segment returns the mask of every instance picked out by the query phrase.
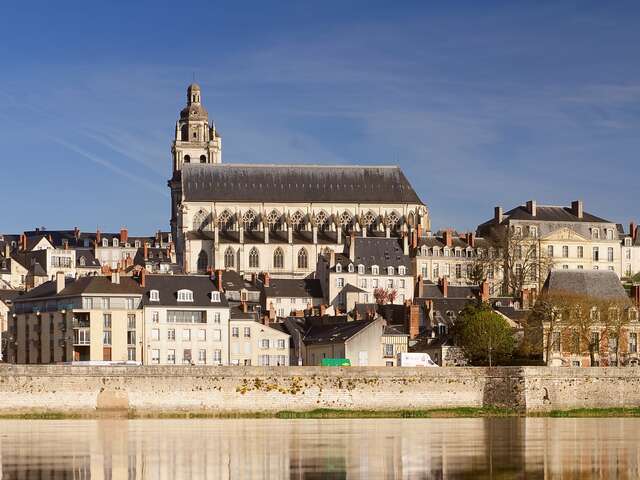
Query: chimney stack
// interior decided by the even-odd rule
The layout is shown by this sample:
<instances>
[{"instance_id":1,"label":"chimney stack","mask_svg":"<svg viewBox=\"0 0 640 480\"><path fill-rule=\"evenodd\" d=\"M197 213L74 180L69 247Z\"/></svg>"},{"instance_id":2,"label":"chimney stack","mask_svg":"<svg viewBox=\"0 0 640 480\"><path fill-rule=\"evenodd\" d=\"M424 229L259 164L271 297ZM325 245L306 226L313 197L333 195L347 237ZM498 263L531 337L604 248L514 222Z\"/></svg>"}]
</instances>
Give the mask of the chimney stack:
<instances>
[{"instance_id":1,"label":"chimney stack","mask_svg":"<svg viewBox=\"0 0 640 480\"><path fill-rule=\"evenodd\" d=\"M495 223L501 223L504 219L503 211L502 207L498 206L497 205L494 209L494 219Z\"/></svg>"},{"instance_id":2,"label":"chimney stack","mask_svg":"<svg viewBox=\"0 0 640 480\"><path fill-rule=\"evenodd\" d=\"M638 230L638 226L634 223L636 222L631 222L630 225L630 235L632 239L632 244L635 244L637 238Z\"/></svg>"},{"instance_id":3,"label":"chimney stack","mask_svg":"<svg viewBox=\"0 0 640 480\"><path fill-rule=\"evenodd\" d=\"M466 235L466 242L471 248L475 248L476 243L475 240L476 239L475 234L474 232L468 232Z\"/></svg>"},{"instance_id":4,"label":"chimney stack","mask_svg":"<svg viewBox=\"0 0 640 480\"><path fill-rule=\"evenodd\" d=\"M145 261L149 260L148 259L148 242L145 241L143 245L143 256Z\"/></svg>"},{"instance_id":5,"label":"chimney stack","mask_svg":"<svg viewBox=\"0 0 640 480\"><path fill-rule=\"evenodd\" d=\"M356 261L355 260L355 232L352 232L350 236L349 253L349 257L352 262Z\"/></svg>"},{"instance_id":6,"label":"chimney stack","mask_svg":"<svg viewBox=\"0 0 640 480\"><path fill-rule=\"evenodd\" d=\"M120 243L122 244L126 244L128 241L128 230L125 228L121 228L120 233Z\"/></svg>"},{"instance_id":7,"label":"chimney stack","mask_svg":"<svg viewBox=\"0 0 640 480\"><path fill-rule=\"evenodd\" d=\"M223 271L220 269L219 268L216 272L217 284L218 291L221 292L223 291L223 282L222 284L223 276Z\"/></svg>"},{"instance_id":8,"label":"chimney stack","mask_svg":"<svg viewBox=\"0 0 640 480\"><path fill-rule=\"evenodd\" d=\"M441 279L441 286L442 294L444 298L448 298L448 276L447 278L446 276Z\"/></svg>"},{"instance_id":9,"label":"chimney stack","mask_svg":"<svg viewBox=\"0 0 640 480\"><path fill-rule=\"evenodd\" d=\"M147 273L145 268L142 268L140 272L139 279L140 277L140 286L143 288L147 287L146 286L146 275Z\"/></svg>"},{"instance_id":10,"label":"chimney stack","mask_svg":"<svg viewBox=\"0 0 640 480\"><path fill-rule=\"evenodd\" d=\"M580 219L584 218L583 217L583 202L580 200L576 200L571 203L571 211L573 215Z\"/></svg>"},{"instance_id":11,"label":"chimney stack","mask_svg":"<svg viewBox=\"0 0 640 480\"><path fill-rule=\"evenodd\" d=\"M5 250L4 254L5 258L9 259L11 252L11 247L9 243L7 243L9 242L5 243Z\"/></svg>"},{"instance_id":12,"label":"chimney stack","mask_svg":"<svg viewBox=\"0 0 640 480\"><path fill-rule=\"evenodd\" d=\"M443 233L443 241L448 248L452 248L452 232L450 229L446 229Z\"/></svg>"},{"instance_id":13,"label":"chimney stack","mask_svg":"<svg viewBox=\"0 0 640 480\"><path fill-rule=\"evenodd\" d=\"M635 284L631 286L631 294L632 300L636 307L636 308L640 308L640 285L636 284Z\"/></svg>"},{"instance_id":14,"label":"chimney stack","mask_svg":"<svg viewBox=\"0 0 640 480\"><path fill-rule=\"evenodd\" d=\"M407 301L406 310L407 329L409 335L409 339L411 340L417 337L419 333L420 305L413 305L410 301Z\"/></svg>"},{"instance_id":15,"label":"chimney stack","mask_svg":"<svg viewBox=\"0 0 640 480\"><path fill-rule=\"evenodd\" d=\"M333 268L335 266L336 262L336 255L334 251L332 250L330 253L330 261L329 268Z\"/></svg>"},{"instance_id":16,"label":"chimney stack","mask_svg":"<svg viewBox=\"0 0 640 480\"><path fill-rule=\"evenodd\" d=\"M537 205L535 200L528 200L526 204L526 209L528 213L534 217L536 217L537 213Z\"/></svg>"},{"instance_id":17,"label":"chimney stack","mask_svg":"<svg viewBox=\"0 0 640 480\"><path fill-rule=\"evenodd\" d=\"M410 255L409 254L409 245L408 236L407 232L403 232L403 254L406 256Z\"/></svg>"},{"instance_id":18,"label":"chimney stack","mask_svg":"<svg viewBox=\"0 0 640 480\"><path fill-rule=\"evenodd\" d=\"M119 284L120 282L120 273L118 269L111 271L111 283L114 284Z\"/></svg>"},{"instance_id":19,"label":"chimney stack","mask_svg":"<svg viewBox=\"0 0 640 480\"><path fill-rule=\"evenodd\" d=\"M74 227L74 238L76 239L76 243L79 239L80 235L80 231L78 227Z\"/></svg>"},{"instance_id":20,"label":"chimney stack","mask_svg":"<svg viewBox=\"0 0 640 480\"><path fill-rule=\"evenodd\" d=\"M424 294L424 284L422 275L419 275L417 279L417 288L416 290L418 294L417 296L418 298L422 298Z\"/></svg>"},{"instance_id":21,"label":"chimney stack","mask_svg":"<svg viewBox=\"0 0 640 480\"><path fill-rule=\"evenodd\" d=\"M22 251L26 251L27 249L27 238L25 234L21 234L20 237L20 250Z\"/></svg>"},{"instance_id":22,"label":"chimney stack","mask_svg":"<svg viewBox=\"0 0 640 480\"><path fill-rule=\"evenodd\" d=\"M265 288L271 287L270 286L270 277L268 272L265 272L263 276L263 284Z\"/></svg>"},{"instance_id":23,"label":"chimney stack","mask_svg":"<svg viewBox=\"0 0 640 480\"><path fill-rule=\"evenodd\" d=\"M418 238L422 238L423 236L423 230L422 225L420 222L417 226L417 234Z\"/></svg>"},{"instance_id":24,"label":"chimney stack","mask_svg":"<svg viewBox=\"0 0 640 480\"><path fill-rule=\"evenodd\" d=\"M59 294L65 287L65 276L63 272L59 271L60 272L56 272L56 294Z\"/></svg>"},{"instance_id":25,"label":"chimney stack","mask_svg":"<svg viewBox=\"0 0 640 480\"><path fill-rule=\"evenodd\" d=\"M248 313L248 308L247 303L246 301L242 301L241 305L243 314L244 313Z\"/></svg>"}]
</instances>

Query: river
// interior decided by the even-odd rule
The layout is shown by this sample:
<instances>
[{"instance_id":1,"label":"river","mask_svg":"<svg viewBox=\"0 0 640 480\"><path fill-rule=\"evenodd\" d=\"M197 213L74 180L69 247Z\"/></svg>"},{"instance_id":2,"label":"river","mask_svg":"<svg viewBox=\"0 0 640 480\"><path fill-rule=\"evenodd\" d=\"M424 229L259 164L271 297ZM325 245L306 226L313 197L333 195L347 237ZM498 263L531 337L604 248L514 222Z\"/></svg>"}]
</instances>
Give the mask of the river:
<instances>
[{"instance_id":1,"label":"river","mask_svg":"<svg viewBox=\"0 0 640 480\"><path fill-rule=\"evenodd\" d=\"M218 479L446 479L629 478L640 479L640 419L477 418L473 419L383 419L299 420L260 419L222 420L0 420L0 479Z\"/></svg>"}]
</instances>

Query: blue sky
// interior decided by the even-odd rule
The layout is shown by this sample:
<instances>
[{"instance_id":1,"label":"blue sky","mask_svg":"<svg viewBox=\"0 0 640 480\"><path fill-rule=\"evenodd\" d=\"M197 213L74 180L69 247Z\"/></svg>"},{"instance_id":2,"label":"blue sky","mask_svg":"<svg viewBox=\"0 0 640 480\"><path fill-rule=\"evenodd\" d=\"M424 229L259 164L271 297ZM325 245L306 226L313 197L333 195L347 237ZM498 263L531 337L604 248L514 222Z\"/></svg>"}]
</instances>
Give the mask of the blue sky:
<instances>
[{"instance_id":1,"label":"blue sky","mask_svg":"<svg viewBox=\"0 0 640 480\"><path fill-rule=\"evenodd\" d=\"M569 204L572 199L583 199L587 211L625 224L639 218L640 170L640 4L636 2L491 2L265 1L191 2L136 1L84 2L10 2L3 4L0 22L0 123L2 212L0 218L0 232L16 232L35 227L116 230L125 225L136 235L168 228L169 210L167 179L171 174L170 146L176 119L193 74L203 89L203 101L223 137L223 162L232 163L400 164L431 212L434 228L470 229L490 217L496 204L509 208L534 198L541 204Z\"/></svg>"}]
</instances>

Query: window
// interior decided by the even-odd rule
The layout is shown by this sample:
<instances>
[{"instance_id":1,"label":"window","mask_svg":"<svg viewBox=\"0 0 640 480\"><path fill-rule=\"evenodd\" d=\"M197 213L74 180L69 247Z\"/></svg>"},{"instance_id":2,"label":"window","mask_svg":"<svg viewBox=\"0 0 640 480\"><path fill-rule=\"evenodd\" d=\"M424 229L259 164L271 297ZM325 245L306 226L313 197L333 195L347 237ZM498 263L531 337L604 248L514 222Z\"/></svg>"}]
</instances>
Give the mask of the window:
<instances>
[{"instance_id":1,"label":"window","mask_svg":"<svg viewBox=\"0 0 640 480\"><path fill-rule=\"evenodd\" d=\"M206 351L205 349L201 349L199 350L198 351L198 363L201 364L206 364Z\"/></svg>"},{"instance_id":2,"label":"window","mask_svg":"<svg viewBox=\"0 0 640 480\"><path fill-rule=\"evenodd\" d=\"M126 306L127 310L132 310L135 308L134 304L135 306L134 298L126 298Z\"/></svg>"},{"instance_id":3,"label":"window","mask_svg":"<svg viewBox=\"0 0 640 480\"><path fill-rule=\"evenodd\" d=\"M560 352L561 346L560 344L561 340L560 336L560 332L553 332L552 337L552 351L555 352Z\"/></svg>"},{"instance_id":4,"label":"window","mask_svg":"<svg viewBox=\"0 0 640 480\"><path fill-rule=\"evenodd\" d=\"M515 235L518 236L522 236L522 228L521 226L517 226L516 228L515 226Z\"/></svg>"},{"instance_id":5,"label":"window","mask_svg":"<svg viewBox=\"0 0 640 480\"><path fill-rule=\"evenodd\" d=\"M106 330L104 331L103 332L103 345L110 346L112 343L112 334L111 330Z\"/></svg>"},{"instance_id":6,"label":"window","mask_svg":"<svg viewBox=\"0 0 640 480\"><path fill-rule=\"evenodd\" d=\"M629 334L629 352L632 353L637 353L638 341L637 337L637 333L633 332Z\"/></svg>"},{"instance_id":7,"label":"window","mask_svg":"<svg viewBox=\"0 0 640 480\"><path fill-rule=\"evenodd\" d=\"M237 327L232 327L232 337L238 338L239 336L239 328Z\"/></svg>"},{"instance_id":8,"label":"window","mask_svg":"<svg viewBox=\"0 0 640 480\"><path fill-rule=\"evenodd\" d=\"M222 331L218 329L212 331L213 335L212 341L221 341L221 335Z\"/></svg>"},{"instance_id":9,"label":"window","mask_svg":"<svg viewBox=\"0 0 640 480\"><path fill-rule=\"evenodd\" d=\"M567 246L563 246L562 249L562 255L564 258L568 258L569 256L569 247Z\"/></svg>"},{"instance_id":10,"label":"window","mask_svg":"<svg viewBox=\"0 0 640 480\"><path fill-rule=\"evenodd\" d=\"M578 246L577 249L577 257L579 258L583 258L584 256L584 247L582 246Z\"/></svg>"},{"instance_id":11,"label":"window","mask_svg":"<svg viewBox=\"0 0 640 480\"><path fill-rule=\"evenodd\" d=\"M375 265L371 267L371 271L372 275L379 275L379 267L376 265Z\"/></svg>"},{"instance_id":12,"label":"window","mask_svg":"<svg viewBox=\"0 0 640 480\"><path fill-rule=\"evenodd\" d=\"M167 332L167 337L168 341L175 341L176 339L176 333L175 329L168 329Z\"/></svg>"},{"instance_id":13,"label":"window","mask_svg":"<svg viewBox=\"0 0 640 480\"><path fill-rule=\"evenodd\" d=\"M152 323L159 323L159 312L157 311L153 311L152 314Z\"/></svg>"},{"instance_id":14,"label":"window","mask_svg":"<svg viewBox=\"0 0 640 480\"><path fill-rule=\"evenodd\" d=\"M193 302L193 292L189 290L184 289L177 291L177 301L180 302Z\"/></svg>"},{"instance_id":15,"label":"window","mask_svg":"<svg viewBox=\"0 0 640 480\"><path fill-rule=\"evenodd\" d=\"M262 339L260 342L260 347L263 349L268 349L269 347L269 340L267 339Z\"/></svg>"},{"instance_id":16,"label":"window","mask_svg":"<svg viewBox=\"0 0 640 480\"><path fill-rule=\"evenodd\" d=\"M257 249L258 248L253 247L252 248L249 253L249 267L252 268L259 268L259 253Z\"/></svg>"},{"instance_id":17,"label":"window","mask_svg":"<svg viewBox=\"0 0 640 480\"><path fill-rule=\"evenodd\" d=\"M336 278L336 287L339 288L343 288L344 286L344 278L340 277Z\"/></svg>"},{"instance_id":18,"label":"window","mask_svg":"<svg viewBox=\"0 0 640 480\"><path fill-rule=\"evenodd\" d=\"M299 270L300 269L307 269L308 267L308 255L306 249L303 248L299 250L298 255L297 262Z\"/></svg>"},{"instance_id":19,"label":"window","mask_svg":"<svg viewBox=\"0 0 640 480\"><path fill-rule=\"evenodd\" d=\"M135 329L136 327L136 315L134 314L128 314L127 317L127 328L130 329Z\"/></svg>"},{"instance_id":20,"label":"window","mask_svg":"<svg viewBox=\"0 0 640 480\"><path fill-rule=\"evenodd\" d=\"M627 260L631 260L632 256L631 254L631 250L629 249L628 248L625 252L625 257Z\"/></svg>"},{"instance_id":21,"label":"window","mask_svg":"<svg viewBox=\"0 0 640 480\"><path fill-rule=\"evenodd\" d=\"M401 266L399 267L398 268L398 274L401 275L406 275L406 267L402 266Z\"/></svg>"},{"instance_id":22,"label":"window","mask_svg":"<svg viewBox=\"0 0 640 480\"><path fill-rule=\"evenodd\" d=\"M364 289L368 288L367 287L367 280L366 278L362 278L360 282L360 287Z\"/></svg>"},{"instance_id":23,"label":"window","mask_svg":"<svg viewBox=\"0 0 640 480\"><path fill-rule=\"evenodd\" d=\"M198 332L198 341L206 341L206 330L204 329L199 329Z\"/></svg>"},{"instance_id":24,"label":"window","mask_svg":"<svg viewBox=\"0 0 640 480\"><path fill-rule=\"evenodd\" d=\"M112 241L112 243L113 247L117 247L119 246L119 242L117 238L113 238Z\"/></svg>"},{"instance_id":25,"label":"window","mask_svg":"<svg viewBox=\"0 0 640 480\"><path fill-rule=\"evenodd\" d=\"M607 253L607 257L609 262L613 262L614 260L614 251L613 247L608 247Z\"/></svg>"},{"instance_id":26,"label":"window","mask_svg":"<svg viewBox=\"0 0 640 480\"><path fill-rule=\"evenodd\" d=\"M141 248L141 244L140 240L135 240L134 243L134 247L137 248Z\"/></svg>"},{"instance_id":27,"label":"window","mask_svg":"<svg viewBox=\"0 0 640 480\"><path fill-rule=\"evenodd\" d=\"M537 227L535 226L530 226L529 229L529 235L534 238L537 237Z\"/></svg>"},{"instance_id":28,"label":"window","mask_svg":"<svg viewBox=\"0 0 640 480\"><path fill-rule=\"evenodd\" d=\"M86 265L86 261L84 256L81 256L79 260L79 265L83 267Z\"/></svg>"},{"instance_id":29,"label":"window","mask_svg":"<svg viewBox=\"0 0 640 480\"><path fill-rule=\"evenodd\" d=\"M388 275L394 275L395 272L394 267L390 266L388 268Z\"/></svg>"},{"instance_id":30,"label":"window","mask_svg":"<svg viewBox=\"0 0 640 480\"><path fill-rule=\"evenodd\" d=\"M394 348L393 344L384 344L384 356L387 357L393 357L394 353Z\"/></svg>"},{"instance_id":31,"label":"window","mask_svg":"<svg viewBox=\"0 0 640 480\"><path fill-rule=\"evenodd\" d=\"M275 251L273 257L273 267L277 269L281 269L284 268L284 255L283 251L279 246Z\"/></svg>"},{"instance_id":32,"label":"window","mask_svg":"<svg viewBox=\"0 0 640 480\"><path fill-rule=\"evenodd\" d=\"M582 270L584 269L584 266L582 265L578 265L577 269Z\"/></svg>"},{"instance_id":33,"label":"window","mask_svg":"<svg viewBox=\"0 0 640 480\"><path fill-rule=\"evenodd\" d=\"M233 249L234 248L229 247L225 250L224 257L224 265L226 269L234 268L235 264L235 253Z\"/></svg>"},{"instance_id":34,"label":"window","mask_svg":"<svg viewBox=\"0 0 640 480\"><path fill-rule=\"evenodd\" d=\"M214 364L221 364L222 360L222 351L218 349L217 349L213 351L213 360Z\"/></svg>"},{"instance_id":35,"label":"window","mask_svg":"<svg viewBox=\"0 0 640 480\"><path fill-rule=\"evenodd\" d=\"M342 271L342 265L340 264L336 264L335 269L336 273L341 273Z\"/></svg>"},{"instance_id":36,"label":"window","mask_svg":"<svg viewBox=\"0 0 640 480\"><path fill-rule=\"evenodd\" d=\"M167 363L171 364L175 364L176 358L175 349L169 349L167 353Z\"/></svg>"},{"instance_id":37,"label":"window","mask_svg":"<svg viewBox=\"0 0 640 480\"><path fill-rule=\"evenodd\" d=\"M211 294L211 302L218 303L221 301L220 292L218 291L212 291Z\"/></svg>"},{"instance_id":38,"label":"window","mask_svg":"<svg viewBox=\"0 0 640 480\"><path fill-rule=\"evenodd\" d=\"M462 277L462 265L460 264L456 264L455 267L455 273L456 279L461 279Z\"/></svg>"},{"instance_id":39,"label":"window","mask_svg":"<svg viewBox=\"0 0 640 480\"><path fill-rule=\"evenodd\" d=\"M563 271L564 270L568 270L569 268L569 266L565 264L565 265L562 266Z\"/></svg>"},{"instance_id":40,"label":"window","mask_svg":"<svg viewBox=\"0 0 640 480\"><path fill-rule=\"evenodd\" d=\"M151 355L151 363L154 364L159 364L160 362L160 350L158 349L153 349Z\"/></svg>"},{"instance_id":41,"label":"window","mask_svg":"<svg viewBox=\"0 0 640 480\"><path fill-rule=\"evenodd\" d=\"M219 312L214 312L214 323L219 324L221 320L221 316Z\"/></svg>"},{"instance_id":42,"label":"window","mask_svg":"<svg viewBox=\"0 0 640 480\"><path fill-rule=\"evenodd\" d=\"M283 339L278 339L277 344L277 348L280 349L285 349L285 340Z\"/></svg>"},{"instance_id":43,"label":"window","mask_svg":"<svg viewBox=\"0 0 640 480\"><path fill-rule=\"evenodd\" d=\"M191 349L184 349L183 352L183 363L186 364L190 364L192 361L192 354Z\"/></svg>"},{"instance_id":44,"label":"window","mask_svg":"<svg viewBox=\"0 0 640 480\"><path fill-rule=\"evenodd\" d=\"M362 275L365 274L365 266L361 264L359 265L358 266L358 274Z\"/></svg>"},{"instance_id":45,"label":"window","mask_svg":"<svg viewBox=\"0 0 640 480\"><path fill-rule=\"evenodd\" d=\"M244 330L244 337L247 338L251 337L251 328L249 327L245 327Z\"/></svg>"},{"instance_id":46,"label":"window","mask_svg":"<svg viewBox=\"0 0 640 480\"><path fill-rule=\"evenodd\" d=\"M595 228L592 228L592 238L597 239L601 238L600 237L600 233L599 229Z\"/></svg>"},{"instance_id":47,"label":"window","mask_svg":"<svg viewBox=\"0 0 640 480\"><path fill-rule=\"evenodd\" d=\"M354 271L354 265L350 263L348 266L348 271L349 273L353 273Z\"/></svg>"},{"instance_id":48,"label":"window","mask_svg":"<svg viewBox=\"0 0 640 480\"><path fill-rule=\"evenodd\" d=\"M607 229L606 232L606 236L608 240L613 240L613 235L614 237L613 230L611 229Z\"/></svg>"},{"instance_id":49,"label":"window","mask_svg":"<svg viewBox=\"0 0 640 480\"><path fill-rule=\"evenodd\" d=\"M127 333L127 345L135 345L136 343L136 331L134 330L129 330Z\"/></svg>"},{"instance_id":50,"label":"window","mask_svg":"<svg viewBox=\"0 0 640 480\"><path fill-rule=\"evenodd\" d=\"M191 330L189 329L183 329L182 332L182 341L191 341Z\"/></svg>"},{"instance_id":51,"label":"window","mask_svg":"<svg viewBox=\"0 0 640 480\"><path fill-rule=\"evenodd\" d=\"M209 264L208 254L203 250L202 249L198 255L197 262L196 268L197 266L197 271L200 273L204 273L207 271Z\"/></svg>"},{"instance_id":52,"label":"window","mask_svg":"<svg viewBox=\"0 0 640 480\"><path fill-rule=\"evenodd\" d=\"M160 330L158 329L152 329L152 340L155 341L159 341L160 337Z\"/></svg>"},{"instance_id":53,"label":"window","mask_svg":"<svg viewBox=\"0 0 640 480\"><path fill-rule=\"evenodd\" d=\"M433 279L438 279L439 277L439 264L435 263L434 265L433 263Z\"/></svg>"},{"instance_id":54,"label":"window","mask_svg":"<svg viewBox=\"0 0 640 480\"><path fill-rule=\"evenodd\" d=\"M388 279L387 282L387 288L393 288L394 284L394 283L393 279Z\"/></svg>"},{"instance_id":55,"label":"window","mask_svg":"<svg viewBox=\"0 0 640 480\"><path fill-rule=\"evenodd\" d=\"M549 257L553 257L554 255L554 247L553 245L549 245L547 248Z\"/></svg>"},{"instance_id":56,"label":"window","mask_svg":"<svg viewBox=\"0 0 640 480\"><path fill-rule=\"evenodd\" d=\"M591 342L594 348L594 351L598 352L600 349L600 333L598 332L592 332L591 337Z\"/></svg>"},{"instance_id":57,"label":"window","mask_svg":"<svg viewBox=\"0 0 640 480\"><path fill-rule=\"evenodd\" d=\"M150 301L159 301L159 291L157 290L151 290L150 293Z\"/></svg>"},{"instance_id":58,"label":"window","mask_svg":"<svg viewBox=\"0 0 640 480\"><path fill-rule=\"evenodd\" d=\"M378 279L375 279L375 278L371 280L371 287L375 289L376 288L378 288L379 284L379 283Z\"/></svg>"},{"instance_id":59,"label":"window","mask_svg":"<svg viewBox=\"0 0 640 480\"><path fill-rule=\"evenodd\" d=\"M103 238L102 241L102 246L104 247L108 247L109 245L108 239L107 238Z\"/></svg>"},{"instance_id":60,"label":"window","mask_svg":"<svg viewBox=\"0 0 640 480\"><path fill-rule=\"evenodd\" d=\"M403 279L399 280L399 287L400 289L404 289L405 287L405 281L406 280Z\"/></svg>"},{"instance_id":61,"label":"window","mask_svg":"<svg viewBox=\"0 0 640 480\"><path fill-rule=\"evenodd\" d=\"M103 314L103 328L106 329L110 329L112 324L112 318L111 314Z\"/></svg>"},{"instance_id":62,"label":"window","mask_svg":"<svg viewBox=\"0 0 640 480\"><path fill-rule=\"evenodd\" d=\"M599 261L599 247L593 247L593 261Z\"/></svg>"},{"instance_id":63,"label":"window","mask_svg":"<svg viewBox=\"0 0 640 480\"><path fill-rule=\"evenodd\" d=\"M259 365L262 366L269 366L269 355L260 355L259 358Z\"/></svg>"}]
</instances>

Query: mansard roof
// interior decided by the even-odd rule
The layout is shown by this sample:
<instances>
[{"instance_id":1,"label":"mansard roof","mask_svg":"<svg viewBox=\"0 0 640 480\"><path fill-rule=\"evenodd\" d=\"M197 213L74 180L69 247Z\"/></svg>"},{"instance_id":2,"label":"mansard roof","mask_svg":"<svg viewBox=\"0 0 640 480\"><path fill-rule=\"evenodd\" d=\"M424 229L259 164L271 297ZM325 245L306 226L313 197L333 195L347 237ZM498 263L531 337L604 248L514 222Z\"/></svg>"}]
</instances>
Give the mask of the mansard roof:
<instances>
[{"instance_id":1,"label":"mansard roof","mask_svg":"<svg viewBox=\"0 0 640 480\"><path fill-rule=\"evenodd\" d=\"M185 164L182 170L183 195L186 201L211 201L301 203L317 202L398 203L423 204L400 168L395 166L380 166L370 167L348 166L288 165L252 165L230 164L221 165L203 164Z\"/></svg>"},{"instance_id":2,"label":"mansard roof","mask_svg":"<svg viewBox=\"0 0 640 480\"><path fill-rule=\"evenodd\" d=\"M562 293L584 295L602 300L622 300L629 299L616 273L612 271L604 270L552 270L549 274L543 287L543 292Z\"/></svg>"}]
</instances>

